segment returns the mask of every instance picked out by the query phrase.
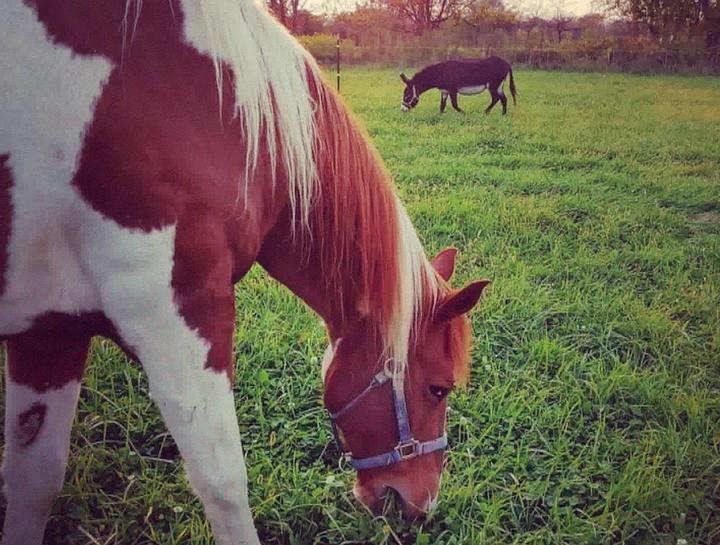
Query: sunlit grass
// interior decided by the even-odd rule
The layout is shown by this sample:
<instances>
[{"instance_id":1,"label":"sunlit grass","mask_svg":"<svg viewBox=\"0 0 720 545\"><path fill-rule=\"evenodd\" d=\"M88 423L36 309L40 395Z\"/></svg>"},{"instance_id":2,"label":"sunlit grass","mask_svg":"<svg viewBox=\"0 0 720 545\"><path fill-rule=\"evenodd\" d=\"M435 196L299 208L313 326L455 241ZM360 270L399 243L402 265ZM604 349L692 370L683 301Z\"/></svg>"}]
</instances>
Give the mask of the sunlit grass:
<instances>
[{"instance_id":1,"label":"sunlit grass","mask_svg":"<svg viewBox=\"0 0 720 545\"><path fill-rule=\"evenodd\" d=\"M482 114L489 95L459 98L467 114L438 113L439 94L424 95L417 110L401 115L399 70L351 69L343 74L343 95L365 123L395 180L429 254L453 244L461 250L456 283L487 276L494 281L473 319L475 334L472 385L452 399L449 432L452 450L440 505L427 524L412 527L391 513L375 519L351 498L352 471L337 468L337 455L320 401L319 357L325 338L317 319L295 298L256 269L238 287L236 407L246 449L255 521L265 544L513 544L610 543L710 544L720 542L720 160L720 81L708 77L649 77L515 71L520 103L508 116ZM146 377L108 342L97 341L83 390L66 485L49 524L47 544L208 544L212 542L201 508L184 479L177 450L148 397Z\"/></svg>"}]
</instances>

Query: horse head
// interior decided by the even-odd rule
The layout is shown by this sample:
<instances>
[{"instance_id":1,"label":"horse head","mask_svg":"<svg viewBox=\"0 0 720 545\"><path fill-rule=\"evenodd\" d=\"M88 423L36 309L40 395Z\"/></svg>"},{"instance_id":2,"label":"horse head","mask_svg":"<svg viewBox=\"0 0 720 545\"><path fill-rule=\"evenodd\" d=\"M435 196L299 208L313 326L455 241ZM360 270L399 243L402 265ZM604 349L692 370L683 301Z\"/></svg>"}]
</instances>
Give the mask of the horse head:
<instances>
[{"instance_id":1,"label":"horse head","mask_svg":"<svg viewBox=\"0 0 720 545\"><path fill-rule=\"evenodd\" d=\"M402 377L393 376L391 362L383 359L382 342L376 335L368 334L369 326L361 321L342 339L337 339L327 348L324 359L325 403L331 415L337 442L359 473L353 491L358 500L377 513L381 510L388 491L394 491L400 498L404 515L409 518L417 518L432 509L437 502L447 442L445 431L448 396L453 389L467 383L470 354L470 325L466 314L477 302L488 281L474 282L459 290L452 290L446 284L454 270L456 250L447 248L431 262L442 284L442 292L432 306L427 309L414 334L408 356L407 370Z\"/></svg>"}]
</instances>

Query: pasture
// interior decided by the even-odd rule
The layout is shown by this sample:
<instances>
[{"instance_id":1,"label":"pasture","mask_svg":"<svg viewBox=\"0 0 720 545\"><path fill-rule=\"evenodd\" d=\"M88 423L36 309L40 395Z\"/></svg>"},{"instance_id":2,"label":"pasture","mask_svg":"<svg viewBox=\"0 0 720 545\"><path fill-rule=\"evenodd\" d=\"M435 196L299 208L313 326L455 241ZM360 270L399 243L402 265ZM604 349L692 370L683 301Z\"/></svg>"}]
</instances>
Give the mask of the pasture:
<instances>
[{"instance_id":1,"label":"pasture","mask_svg":"<svg viewBox=\"0 0 720 545\"><path fill-rule=\"evenodd\" d=\"M515 71L520 103L503 118L498 105L489 117L482 114L490 96L459 97L466 114L438 113L439 93L427 92L414 112L399 112L402 85L395 70L356 68L343 72L343 95L367 127L395 181L429 255L451 245L461 249L454 285L482 276L494 280L472 318L475 336L472 383L452 396L449 418L450 457L439 506L427 523L411 526L391 512L375 519L351 497L352 470L339 467L328 421L321 404L320 358L325 345L323 327L298 300L255 267L237 289L236 403L249 471L251 504L261 538L265 544L599 544L715 544L720 536L720 79L698 77L641 76ZM149 397L145 376L108 341L96 340L73 433L66 484L48 525L47 544L211 544L209 527L184 478L179 455Z\"/></svg>"}]
</instances>

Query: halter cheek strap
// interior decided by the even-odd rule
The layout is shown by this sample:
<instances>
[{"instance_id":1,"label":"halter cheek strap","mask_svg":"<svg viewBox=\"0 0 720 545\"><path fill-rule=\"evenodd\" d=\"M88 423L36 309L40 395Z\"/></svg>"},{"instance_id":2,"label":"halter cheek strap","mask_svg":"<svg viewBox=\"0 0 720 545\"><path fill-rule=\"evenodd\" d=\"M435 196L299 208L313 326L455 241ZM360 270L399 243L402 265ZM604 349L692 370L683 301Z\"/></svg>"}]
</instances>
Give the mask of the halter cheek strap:
<instances>
[{"instance_id":1,"label":"halter cheek strap","mask_svg":"<svg viewBox=\"0 0 720 545\"><path fill-rule=\"evenodd\" d=\"M399 438L399 442L392 450L374 456L363 458L355 458L351 452L344 452L354 469L361 470L387 466L440 450L444 450L447 446L448 442L445 434L435 439L427 441L418 441L412 436L404 391L393 384L393 399ZM335 439L342 451L342 446L337 432L336 421L348 413L355 407L372 391L390 381L391 377L383 370L375 375L366 388L341 409L330 414Z\"/></svg>"}]
</instances>

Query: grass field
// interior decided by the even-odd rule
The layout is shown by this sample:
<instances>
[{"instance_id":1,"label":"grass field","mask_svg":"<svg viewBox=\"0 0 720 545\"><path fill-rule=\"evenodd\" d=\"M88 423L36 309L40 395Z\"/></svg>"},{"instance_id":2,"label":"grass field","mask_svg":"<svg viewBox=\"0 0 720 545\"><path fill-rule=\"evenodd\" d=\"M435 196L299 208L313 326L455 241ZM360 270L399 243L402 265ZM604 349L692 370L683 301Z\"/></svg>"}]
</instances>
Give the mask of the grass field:
<instances>
[{"instance_id":1,"label":"grass field","mask_svg":"<svg viewBox=\"0 0 720 545\"><path fill-rule=\"evenodd\" d=\"M236 405L246 449L255 521L265 544L593 544L720 544L720 103L720 79L694 77L655 77L515 71L520 105L503 118L498 108L488 117L481 114L490 96L460 98L467 114L437 113L439 95L430 92L413 113L400 114L401 83L395 70L352 69L344 73L343 94L363 121L388 165L429 254L452 244L462 250L455 284L484 276L494 280L473 320L475 334L472 385L452 398L448 432L453 447L438 509L427 523L412 527L395 516L374 518L351 498L352 471L338 467L328 422L322 409L318 359L325 345L319 321L286 291L255 269L238 288ZM66 484L50 522L46 541L51 544L208 544L212 542L202 510L184 480L178 453L147 393L146 377L107 341L97 341L82 395Z\"/></svg>"}]
</instances>

